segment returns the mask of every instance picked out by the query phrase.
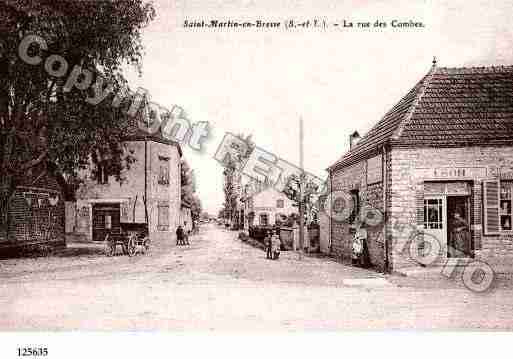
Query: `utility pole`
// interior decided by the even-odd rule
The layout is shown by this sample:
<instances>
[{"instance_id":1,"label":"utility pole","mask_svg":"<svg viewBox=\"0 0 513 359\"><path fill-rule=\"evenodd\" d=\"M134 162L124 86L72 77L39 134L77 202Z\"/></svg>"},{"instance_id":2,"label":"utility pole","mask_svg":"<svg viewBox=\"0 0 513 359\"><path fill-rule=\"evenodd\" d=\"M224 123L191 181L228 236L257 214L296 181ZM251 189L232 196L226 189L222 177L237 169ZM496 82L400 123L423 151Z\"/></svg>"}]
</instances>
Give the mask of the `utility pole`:
<instances>
[{"instance_id":1,"label":"utility pole","mask_svg":"<svg viewBox=\"0 0 513 359\"><path fill-rule=\"evenodd\" d=\"M303 120L300 116L299 125L299 130L300 164L300 169L299 194L299 205L298 203L299 211L299 247L300 245L299 257L300 261L302 259L302 255L304 248L304 176L304 164L303 141L304 137L303 130Z\"/></svg>"}]
</instances>

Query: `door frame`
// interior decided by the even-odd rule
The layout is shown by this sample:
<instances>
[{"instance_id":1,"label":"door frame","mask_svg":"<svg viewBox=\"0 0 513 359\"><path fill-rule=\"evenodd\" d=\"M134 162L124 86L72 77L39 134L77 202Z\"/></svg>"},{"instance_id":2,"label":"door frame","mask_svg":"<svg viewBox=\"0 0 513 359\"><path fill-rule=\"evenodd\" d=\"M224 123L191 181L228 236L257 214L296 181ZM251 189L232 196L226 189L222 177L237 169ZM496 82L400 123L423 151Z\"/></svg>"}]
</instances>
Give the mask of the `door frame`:
<instances>
[{"instance_id":1,"label":"door frame","mask_svg":"<svg viewBox=\"0 0 513 359\"><path fill-rule=\"evenodd\" d=\"M472 207L472 199L470 195L460 194L448 194L446 202L447 205L446 210L446 215L448 222L449 220L448 205L448 201L449 197L464 197L467 201L465 218L468 224L470 236L469 240L470 240L469 247L470 245L470 256L468 257L456 257L461 259L468 258L474 258L474 248L473 237L471 229L471 225L472 221L471 220L472 210L471 205ZM449 231L449 226L447 222L446 233L446 242L448 247L448 242L450 234Z\"/></svg>"},{"instance_id":2,"label":"door frame","mask_svg":"<svg viewBox=\"0 0 513 359\"><path fill-rule=\"evenodd\" d=\"M435 229L423 228L423 232L436 238L440 246L440 258L447 258L448 236L447 206L447 195L435 195L424 195L424 201L431 199L442 200L442 229ZM424 207L426 205L423 203Z\"/></svg>"}]
</instances>

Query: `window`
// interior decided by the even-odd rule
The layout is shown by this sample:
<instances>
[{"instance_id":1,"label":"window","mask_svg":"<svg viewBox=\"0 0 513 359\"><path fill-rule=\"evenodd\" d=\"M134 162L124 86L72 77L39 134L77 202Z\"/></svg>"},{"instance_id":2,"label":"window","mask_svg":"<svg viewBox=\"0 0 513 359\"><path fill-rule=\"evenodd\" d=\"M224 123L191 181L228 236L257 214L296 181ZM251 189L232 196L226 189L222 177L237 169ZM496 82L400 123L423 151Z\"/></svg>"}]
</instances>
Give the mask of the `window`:
<instances>
[{"instance_id":1,"label":"window","mask_svg":"<svg viewBox=\"0 0 513 359\"><path fill-rule=\"evenodd\" d=\"M160 231L168 231L169 229L169 204L167 203L160 203L158 206L158 228L156 228Z\"/></svg>"},{"instance_id":2,"label":"window","mask_svg":"<svg viewBox=\"0 0 513 359\"><path fill-rule=\"evenodd\" d=\"M168 186L170 181L169 164L169 158L159 156L159 167L158 182L160 185L164 185Z\"/></svg>"},{"instance_id":3,"label":"window","mask_svg":"<svg viewBox=\"0 0 513 359\"><path fill-rule=\"evenodd\" d=\"M106 164L103 161L102 163L98 163L96 166L96 170L95 174L98 184L108 184L109 178L108 172Z\"/></svg>"},{"instance_id":4,"label":"window","mask_svg":"<svg viewBox=\"0 0 513 359\"><path fill-rule=\"evenodd\" d=\"M443 203L441 198L437 199L424 199L424 229L443 229Z\"/></svg>"},{"instance_id":5,"label":"window","mask_svg":"<svg viewBox=\"0 0 513 359\"><path fill-rule=\"evenodd\" d=\"M512 231L512 221L513 201L512 197L513 187L513 181L506 181L490 180L483 182L483 204L484 220L483 222L485 235L496 235L502 232L511 233Z\"/></svg>"},{"instance_id":6,"label":"window","mask_svg":"<svg viewBox=\"0 0 513 359\"><path fill-rule=\"evenodd\" d=\"M262 226L267 226L268 224L268 215L266 214L260 214L259 218L259 222L261 223L258 223Z\"/></svg>"},{"instance_id":7,"label":"window","mask_svg":"<svg viewBox=\"0 0 513 359\"><path fill-rule=\"evenodd\" d=\"M512 231L512 194L513 182L501 182L500 193L500 206L499 210L500 216L500 227L501 231Z\"/></svg>"},{"instance_id":8,"label":"window","mask_svg":"<svg viewBox=\"0 0 513 359\"><path fill-rule=\"evenodd\" d=\"M284 200L282 199L278 199L277 202L277 208L284 208Z\"/></svg>"},{"instance_id":9,"label":"window","mask_svg":"<svg viewBox=\"0 0 513 359\"><path fill-rule=\"evenodd\" d=\"M108 230L112 229L112 219L111 215L105 215L105 229L109 229Z\"/></svg>"}]
</instances>

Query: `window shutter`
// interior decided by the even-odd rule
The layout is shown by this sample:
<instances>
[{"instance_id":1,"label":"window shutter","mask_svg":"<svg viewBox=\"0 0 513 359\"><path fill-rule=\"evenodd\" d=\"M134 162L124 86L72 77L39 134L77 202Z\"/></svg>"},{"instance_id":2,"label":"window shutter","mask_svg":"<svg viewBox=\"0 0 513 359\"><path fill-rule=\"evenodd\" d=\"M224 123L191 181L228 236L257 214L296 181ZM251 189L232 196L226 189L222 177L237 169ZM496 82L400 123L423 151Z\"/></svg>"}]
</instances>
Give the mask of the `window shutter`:
<instances>
[{"instance_id":1,"label":"window shutter","mask_svg":"<svg viewBox=\"0 0 513 359\"><path fill-rule=\"evenodd\" d=\"M495 180L483 181L483 205L484 221L483 226L485 235L499 234L500 225L499 216L499 181Z\"/></svg>"},{"instance_id":2,"label":"window shutter","mask_svg":"<svg viewBox=\"0 0 513 359\"><path fill-rule=\"evenodd\" d=\"M422 182L417 184L416 193L416 223L418 228L423 228L424 222L424 183Z\"/></svg>"}]
</instances>

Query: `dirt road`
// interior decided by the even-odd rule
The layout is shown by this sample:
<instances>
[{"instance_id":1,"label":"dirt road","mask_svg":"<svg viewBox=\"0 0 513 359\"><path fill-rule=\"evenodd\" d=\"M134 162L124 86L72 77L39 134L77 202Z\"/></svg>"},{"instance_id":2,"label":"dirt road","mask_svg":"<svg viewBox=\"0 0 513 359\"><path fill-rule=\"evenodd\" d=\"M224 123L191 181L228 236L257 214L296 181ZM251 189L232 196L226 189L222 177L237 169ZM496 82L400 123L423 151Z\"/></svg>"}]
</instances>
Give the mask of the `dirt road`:
<instances>
[{"instance_id":1,"label":"dirt road","mask_svg":"<svg viewBox=\"0 0 513 359\"><path fill-rule=\"evenodd\" d=\"M488 293L476 294L449 280L422 282L412 279L384 275L344 265L331 260L309 257L299 261L296 254L284 251L278 261L265 260L265 252L236 240L236 233L209 224L193 239L190 247L176 247L170 244L162 244L150 255L131 258L125 256L105 257L97 250L77 247L67 255L58 257L0 261L0 330L7 330L254 330L353 329L390 329L394 328L443 329L513 329L513 286L500 286Z\"/></svg>"}]
</instances>

